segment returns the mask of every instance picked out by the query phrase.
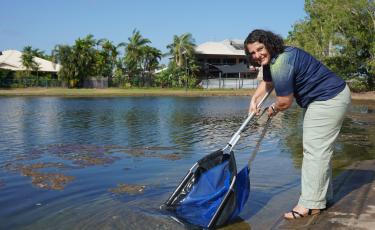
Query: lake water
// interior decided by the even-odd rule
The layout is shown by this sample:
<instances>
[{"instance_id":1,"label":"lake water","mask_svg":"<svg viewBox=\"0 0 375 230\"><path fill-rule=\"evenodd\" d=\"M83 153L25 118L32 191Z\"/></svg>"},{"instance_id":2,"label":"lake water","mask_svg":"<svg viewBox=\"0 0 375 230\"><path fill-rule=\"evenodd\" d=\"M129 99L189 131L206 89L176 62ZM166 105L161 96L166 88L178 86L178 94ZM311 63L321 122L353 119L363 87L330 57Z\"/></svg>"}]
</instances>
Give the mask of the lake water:
<instances>
[{"instance_id":1,"label":"lake water","mask_svg":"<svg viewBox=\"0 0 375 230\"><path fill-rule=\"evenodd\" d=\"M184 229L165 213L159 210L159 206L166 200L192 165L203 156L224 146L243 121L246 115L249 102L249 97L133 97L99 98L31 97L0 97L0 229ZM301 157L302 126L303 110L294 106L273 119L251 168L251 194L239 221L226 227L230 229L268 228L278 221L282 213L294 206L299 194ZM333 162L335 176L342 169L356 161L375 158L375 103L353 103L344 121L342 131L336 145L336 151ZM245 132L235 149L238 168L242 168L246 164L262 130L262 120Z\"/></svg>"}]
</instances>

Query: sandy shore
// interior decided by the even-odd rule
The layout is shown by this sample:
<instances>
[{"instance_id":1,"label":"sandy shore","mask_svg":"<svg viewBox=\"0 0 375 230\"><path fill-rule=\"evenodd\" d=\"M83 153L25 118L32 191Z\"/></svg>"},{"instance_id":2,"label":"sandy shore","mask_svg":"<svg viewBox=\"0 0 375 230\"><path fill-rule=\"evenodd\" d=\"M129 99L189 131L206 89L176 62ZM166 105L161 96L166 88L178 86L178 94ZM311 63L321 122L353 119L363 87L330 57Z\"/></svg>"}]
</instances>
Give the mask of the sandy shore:
<instances>
[{"instance_id":1,"label":"sandy shore","mask_svg":"<svg viewBox=\"0 0 375 230\"><path fill-rule=\"evenodd\" d=\"M80 97L106 97L129 96L194 96L249 96L254 93L254 89L239 89L235 90L231 89L216 89L212 90L192 89L184 90L186 89L172 89L152 88L144 89L140 88L122 89L117 88L97 89L78 89L56 88L19 88L15 89L0 89L0 96L57 96ZM352 100L369 101L375 101L375 90L370 92L360 93L352 93Z\"/></svg>"}]
</instances>

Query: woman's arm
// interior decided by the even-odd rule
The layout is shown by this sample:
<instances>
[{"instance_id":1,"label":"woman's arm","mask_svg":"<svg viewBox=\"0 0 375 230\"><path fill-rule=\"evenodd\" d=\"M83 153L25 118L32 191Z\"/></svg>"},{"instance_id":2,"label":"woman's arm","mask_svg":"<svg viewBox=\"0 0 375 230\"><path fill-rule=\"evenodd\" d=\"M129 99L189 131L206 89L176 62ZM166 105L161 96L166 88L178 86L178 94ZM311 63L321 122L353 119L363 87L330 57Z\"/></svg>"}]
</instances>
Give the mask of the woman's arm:
<instances>
[{"instance_id":1,"label":"woman's arm","mask_svg":"<svg viewBox=\"0 0 375 230\"><path fill-rule=\"evenodd\" d=\"M288 109L292 104L294 99L293 93L290 94L286 96L277 96L276 98L276 102L272 104L268 110L268 114L269 116L273 116L277 114L280 110L281 111Z\"/></svg>"},{"instance_id":2,"label":"woman's arm","mask_svg":"<svg viewBox=\"0 0 375 230\"><path fill-rule=\"evenodd\" d=\"M254 113L258 113L258 109L257 106L260 101L264 96L266 93L273 89L273 83L271 82L261 81L258 86L254 94L251 99L249 109L249 113L256 112Z\"/></svg>"}]
</instances>

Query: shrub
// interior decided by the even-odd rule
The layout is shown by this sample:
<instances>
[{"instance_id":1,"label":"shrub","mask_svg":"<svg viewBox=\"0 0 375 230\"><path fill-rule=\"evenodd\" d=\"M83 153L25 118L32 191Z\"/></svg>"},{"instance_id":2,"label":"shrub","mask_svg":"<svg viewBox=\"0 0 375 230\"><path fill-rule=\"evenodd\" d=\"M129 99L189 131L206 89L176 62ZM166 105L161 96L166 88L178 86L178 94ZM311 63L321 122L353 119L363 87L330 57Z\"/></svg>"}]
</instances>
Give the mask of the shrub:
<instances>
[{"instance_id":1,"label":"shrub","mask_svg":"<svg viewBox=\"0 0 375 230\"><path fill-rule=\"evenodd\" d=\"M348 81L347 82L349 87L352 92L363 92L367 91L367 86L366 81L361 79L355 78L353 79L352 79Z\"/></svg>"}]
</instances>

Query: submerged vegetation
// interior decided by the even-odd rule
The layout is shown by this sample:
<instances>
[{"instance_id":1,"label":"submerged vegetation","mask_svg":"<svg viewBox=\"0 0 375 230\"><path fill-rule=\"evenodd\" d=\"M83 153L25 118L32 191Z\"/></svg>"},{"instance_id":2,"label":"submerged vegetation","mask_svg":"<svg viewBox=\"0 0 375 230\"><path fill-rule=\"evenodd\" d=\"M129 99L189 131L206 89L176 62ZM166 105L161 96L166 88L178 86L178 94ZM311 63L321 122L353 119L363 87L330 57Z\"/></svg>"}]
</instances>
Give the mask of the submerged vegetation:
<instances>
[{"instance_id":1,"label":"submerged vegetation","mask_svg":"<svg viewBox=\"0 0 375 230\"><path fill-rule=\"evenodd\" d=\"M75 176L65 175L75 170L97 166L108 166L122 159L131 157L148 159L155 158L168 161L174 161L183 159L181 155L171 152L175 150L175 147L152 146L140 147L136 148L125 146L105 146L77 144L54 144L34 149L30 152L18 155L12 160L0 164L0 170L16 173L31 179L31 184L39 189L50 190L64 190L66 186L75 180ZM117 188L109 188L108 191L114 193L121 193L136 194L144 192L145 186L139 185L132 185L120 183ZM54 162L45 162L46 155L50 159L54 158ZM0 179L0 189L5 186Z\"/></svg>"},{"instance_id":2,"label":"submerged vegetation","mask_svg":"<svg viewBox=\"0 0 375 230\"><path fill-rule=\"evenodd\" d=\"M110 191L110 192L119 194L126 193L133 195L141 193L145 192L144 191L146 186L140 185L121 184L118 184L118 187L109 189L107 190Z\"/></svg>"}]
</instances>

